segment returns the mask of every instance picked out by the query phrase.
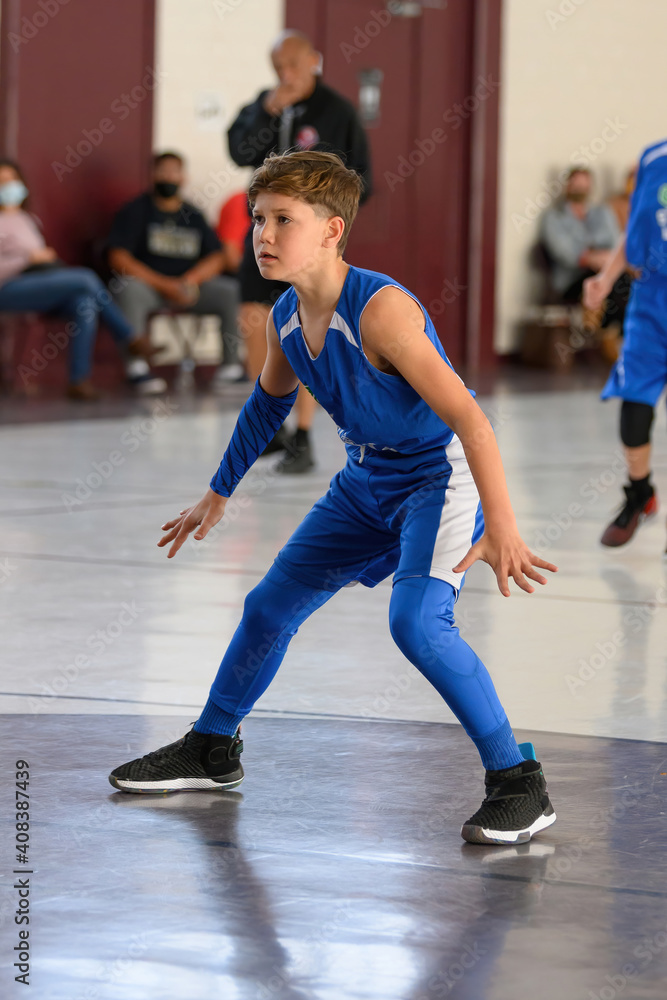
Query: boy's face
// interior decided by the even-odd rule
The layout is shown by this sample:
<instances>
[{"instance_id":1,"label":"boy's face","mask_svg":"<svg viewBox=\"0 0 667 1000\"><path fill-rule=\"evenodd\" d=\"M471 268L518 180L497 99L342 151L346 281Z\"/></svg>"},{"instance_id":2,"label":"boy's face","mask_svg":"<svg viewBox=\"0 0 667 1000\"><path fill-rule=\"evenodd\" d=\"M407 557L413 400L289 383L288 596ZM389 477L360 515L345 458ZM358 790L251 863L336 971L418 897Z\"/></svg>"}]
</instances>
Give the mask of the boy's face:
<instances>
[{"instance_id":1,"label":"boy's face","mask_svg":"<svg viewBox=\"0 0 667 1000\"><path fill-rule=\"evenodd\" d=\"M340 218L322 214L312 206L296 198L272 192L262 192L257 197L253 211L254 226L253 237L254 252L261 275L266 279L290 282L299 275L317 268L328 258L336 254L337 237L342 230L342 222Z\"/></svg>"}]
</instances>

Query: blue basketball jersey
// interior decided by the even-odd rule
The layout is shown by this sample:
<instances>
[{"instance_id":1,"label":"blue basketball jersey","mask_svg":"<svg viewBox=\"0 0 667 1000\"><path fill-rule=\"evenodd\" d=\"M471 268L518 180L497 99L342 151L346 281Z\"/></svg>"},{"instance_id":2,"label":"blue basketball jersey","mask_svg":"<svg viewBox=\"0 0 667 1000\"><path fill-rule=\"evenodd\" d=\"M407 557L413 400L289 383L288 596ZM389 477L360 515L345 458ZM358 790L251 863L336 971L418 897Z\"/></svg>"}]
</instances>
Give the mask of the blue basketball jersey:
<instances>
[{"instance_id":1,"label":"blue basketball jersey","mask_svg":"<svg viewBox=\"0 0 667 1000\"><path fill-rule=\"evenodd\" d=\"M373 296L383 287L394 286L406 292L420 305L425 317L425 332L445 362L452 368L427 312L413 294L388 275L350 266L321 351L316 358L312 356L301 329L296 290L289 288L278 300L273 309L274 322L282 349L297 376L332 418L351 458L362 462L367 449L413 454L449 444L454 436L452 430L429 406L401 375L383 373L370 363L363 350L360 331L360 319L364 309Z\"/></svg>"},{"instance_id":2,"label":"blue basketball jersey","mask_svg":"<svg viewBox=\"0 0 667 1000\"><path fill-rule=\"evenodd\" d=\"M646 271L646 277L656 274L667 278L667 139L646 148L641 157L635 187L631 200L631 207L626 240L626 255L630 264Z\"/></svg>"}]
</instances>

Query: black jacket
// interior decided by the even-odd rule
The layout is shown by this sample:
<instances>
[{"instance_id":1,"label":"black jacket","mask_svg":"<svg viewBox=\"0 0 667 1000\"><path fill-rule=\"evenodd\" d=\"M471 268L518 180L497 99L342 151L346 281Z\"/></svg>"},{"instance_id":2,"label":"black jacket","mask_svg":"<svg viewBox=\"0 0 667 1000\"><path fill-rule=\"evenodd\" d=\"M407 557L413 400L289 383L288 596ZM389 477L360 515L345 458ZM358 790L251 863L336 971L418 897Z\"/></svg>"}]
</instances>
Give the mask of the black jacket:
<instances>
[{"instance_id":1,"label":"black jacket","mask_svg":"<svg viewBox=\"0 0 667 1000\"><path fill-rule=\"evenodd\" d=\"M367 139L354 106L346 99L318 79L313 93L304 101L295 106L295 114L289 148L312 148L339 154L350 168L362 175L365 185L362 201L371 193L371 171ZM272 116L263 109L263 102L269 91L263 91L254 102L242 108L227 134L230 155L237 165L259 167L266 156L279 149L280 118ZM307 144L301 147L300 138Z\"/></svg>"}]
</instances>

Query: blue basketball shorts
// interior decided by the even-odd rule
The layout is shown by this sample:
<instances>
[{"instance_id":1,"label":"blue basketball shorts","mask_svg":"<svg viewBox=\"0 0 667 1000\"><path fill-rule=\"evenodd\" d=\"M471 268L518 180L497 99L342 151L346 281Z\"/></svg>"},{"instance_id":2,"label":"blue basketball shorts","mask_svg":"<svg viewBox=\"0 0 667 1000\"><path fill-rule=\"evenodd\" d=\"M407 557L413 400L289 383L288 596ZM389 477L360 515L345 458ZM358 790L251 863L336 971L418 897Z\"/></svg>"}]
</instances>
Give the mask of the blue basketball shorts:
<instances>
[{"instance_id":1,"label":"blue basketball shorts","mask_svg":"<svg viewBox=\"0 0 667 1000\"><path fill-rule=\"evenodd\" d=\"M387 457L387 453L367 452L361 464L349 457L345 467L332 479L328 493L317 502L276 557L276 565L293 579L318 589L335 590L357 581L371 588L393 573L395 582L408 577L434 577L450 583L457 593L463 583L463 574L453 572L453 568L482 535L484 526L479 496L459 440L455 437L449 445L410 456Z\"/></svg>"},{"instance_id":2,"label":"blue basketball shorts","mask_svg":"<svg viewBox=\"0 0 667 1000\"><path fill-rule=\"evenodd\" d=\"M619 397L625 401L643 403L655 407L667 382L667 281L653 275L648 281L637 280L633 284L624 324L624 333L622 349L618 360L614 366L601 394L603 400L613 397Z\"/></svg>"}]
</instances>

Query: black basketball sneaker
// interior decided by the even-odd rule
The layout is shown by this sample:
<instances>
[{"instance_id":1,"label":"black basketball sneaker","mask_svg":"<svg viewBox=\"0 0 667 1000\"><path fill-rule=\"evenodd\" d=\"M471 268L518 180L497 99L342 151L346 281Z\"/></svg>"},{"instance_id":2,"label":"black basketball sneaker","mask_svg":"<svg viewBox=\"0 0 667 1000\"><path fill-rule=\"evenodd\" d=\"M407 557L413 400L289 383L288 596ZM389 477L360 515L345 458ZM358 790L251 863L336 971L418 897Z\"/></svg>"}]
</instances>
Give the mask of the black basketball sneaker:
<instances>
[{"instance_id":1,"label":"black basketball sneaker","mask_svg":"<svg viewBox=\"0 0 667 1000\"><path fill-rule=\"evenodd\" d=\"M541 765L537 760L527 759L517 766L501 770L486 771L485 780L486 797L480 808L462 827L461 835L467 842L475 844L520 844L529 841L532 836L554 823L557 818L549 798L547 787ZM519 747L525 755L525 743Z\"/></svg>"},{"instance_id":2,"label":"black basketball sneaker","mask_svg":"<svg viewBox=\"0 0 667 1000\"><path fill-rule=\"evenodd\" d=\"M141 793L157 793L184 790L221 790L236 788L243 781L244 773L240 758L243 748L239 727L234 736L199 733L193 729L177 741L120 766L109 775L109 781L116 788L126 792Z\"/></svg>"},{"instance_id":3,"label":"black basketball sneaker","mask_svg":"<svg viewBox=\"0 0 667 1000\"><path fill-rule=\"evenodd\" d=\"M647 484L639 488L631 482L623 487L626 499L614 520L606 528L600 540L602 545L609 547L619 547L627 543L634 535L640 525L646 520L654 516L659 511L658 499L653 486Z\"/></svg>"}]
</instances>

